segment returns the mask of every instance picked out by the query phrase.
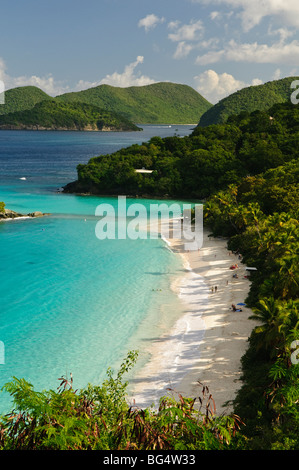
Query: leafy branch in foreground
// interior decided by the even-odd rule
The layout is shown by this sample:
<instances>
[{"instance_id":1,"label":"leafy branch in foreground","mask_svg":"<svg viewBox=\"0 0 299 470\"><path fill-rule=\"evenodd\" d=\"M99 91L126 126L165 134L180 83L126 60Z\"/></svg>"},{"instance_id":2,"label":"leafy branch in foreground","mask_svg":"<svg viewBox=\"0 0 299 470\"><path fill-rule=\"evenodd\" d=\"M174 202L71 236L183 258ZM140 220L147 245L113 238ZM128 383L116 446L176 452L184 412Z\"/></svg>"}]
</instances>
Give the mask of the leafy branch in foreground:
<instances>
[{"instance_id":1,"label":"leafy branch in foreground","mask_svg":"<svg viewBox=\"0 0 299 470\"><path fill-rule=\"evenodd\" d=\"M25 380L16 378L11 382L4 385L3 389L12 395L14 410L0 418L0 450L113 450L134 449L138 450L171 449L229 449L238 447L238 432L242 423L236 415L215 417L215 405L212 397L207 388L203 387L200 396L193 399L187 399L178 394L179 401L169 397L162 398L158 409L149 408L143 409L128 404L126 400L126 390L128 383L122 380L124 375L130 370L137 358L137 352L131 351L123 362L117 375L113 376L111 369L107 371L107 378L100 387L90 385L85 389L79 391L73 389L73 380L62 377L57 391L52 390L40 392L34 391L33 386Z\"/></svg>"}]
</instances>

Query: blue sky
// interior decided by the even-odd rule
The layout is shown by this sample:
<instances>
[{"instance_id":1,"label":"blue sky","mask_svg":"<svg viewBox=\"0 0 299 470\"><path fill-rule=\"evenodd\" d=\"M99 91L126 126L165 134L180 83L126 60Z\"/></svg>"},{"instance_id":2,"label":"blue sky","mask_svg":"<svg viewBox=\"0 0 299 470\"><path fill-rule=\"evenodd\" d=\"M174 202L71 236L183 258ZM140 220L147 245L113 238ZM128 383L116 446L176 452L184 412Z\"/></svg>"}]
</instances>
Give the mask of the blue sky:
<instances>
[{"instance_id":1,"label":"blue sky","mask_svg":"<svg viewBox=\"0 0 299 470\"><path fill-rule=\"evenodd\" d=\"M35 85L53 96L64 92L75 91L106 83L116 86L139 86L161 81L168 81L190 85L213 103L243 87L299 74L299 0L88 0L1 0L0 57L0 78L8 89L16 86Z\"/></svg>"}]
</instances>

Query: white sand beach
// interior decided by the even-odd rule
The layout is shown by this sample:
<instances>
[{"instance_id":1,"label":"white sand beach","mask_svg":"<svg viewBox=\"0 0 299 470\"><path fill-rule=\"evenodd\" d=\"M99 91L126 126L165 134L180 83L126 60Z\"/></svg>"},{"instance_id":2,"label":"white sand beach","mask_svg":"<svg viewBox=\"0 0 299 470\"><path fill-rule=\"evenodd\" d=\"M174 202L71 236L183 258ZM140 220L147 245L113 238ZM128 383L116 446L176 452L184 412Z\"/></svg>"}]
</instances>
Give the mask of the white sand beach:
<instances>
[{"instance_id":1,"label":"white sand beach","mask_svg":"<svg viewBox=\"0 0 299 470\"><path fill-rule=\"evenodd\" d=\"M223 405L234 398L241 385L241 358L248 346L248 338L256 323L248 319L252 312L245 306L237 306L238 303L244 303L250 286L245 267L236 255L227 251L227 240L209 237L209 232L205 229L202 247L197 251L185 252L183 240L168 239L168 243L172 250L183 258L186 272L183 277L176 280L173 286L178 295L178 302L183 302L184 314L175 324L172 329L150 345L151 358L134 379L134 389L129 397L131 402L135 401L136 405L141 407L157 405L160 397L171 394L166 388L171 388L185 396L194 398L199 395L202 387L198 382L208 387L216 405L216 414L229 413L233 410L230 403ZM233 303L242 310L239 312L229 309ZM230 265L240 266L232 271ZM237 272L238 278L232 276Z\"/></svg>"}]
</instances>

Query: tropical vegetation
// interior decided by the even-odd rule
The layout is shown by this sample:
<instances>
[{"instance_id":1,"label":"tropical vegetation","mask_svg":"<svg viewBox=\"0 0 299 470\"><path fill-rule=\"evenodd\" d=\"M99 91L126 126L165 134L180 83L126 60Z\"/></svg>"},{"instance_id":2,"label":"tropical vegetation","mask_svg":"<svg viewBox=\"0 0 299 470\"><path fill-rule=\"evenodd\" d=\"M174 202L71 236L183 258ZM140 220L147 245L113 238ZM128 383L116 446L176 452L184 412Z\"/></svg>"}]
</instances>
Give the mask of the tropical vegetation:
<instances>
[{"instance_id":1,"label":"tropical vegetation","mask_svg":"<svg viewBox=\"0 0 299 470\"><path fill-rule=\"evenodd\" d=\"M205 220L214 235L224 235L228 237L228 248L241 252L245 265L257 267L257 271L251 274L250 292L246 301L253 312L252 317L257 323L250 336L248 350L242 359L243 371L243 384L234 403L234 410L246 424L243 433L247 438L251 449L298 449L299 443L297 430L299 425L299 360L299 306L298 297L299 283L298 250L299 229L298 218L298 160L295 159L279 167L267 170L265 173L244 178L237 184L212 196L205 205Z\"/></svg>"},{"instance_id":2,"label":"tropical vegetation","mask_svg":"<svg viewBox=\"0 0 299 470\"><path fill-rule=\"evenodd\" d=\"M142 86L135 86L124 88L107 85L102 85L78 92L68 93L58 96L57 99L69 102L78 101L96 105L103 108L119 113L135 123L144 124L193 124L198 123L201 116L206 111L212 106L208 101L192 88L186 85L172 83L170 82L163 82Z\"/></svg>"},{"instance_id":3,"label":"tropical vegetation","mask_svg":"<svg viewBox=\"0 0 299 470\"><path fill-rule=\"evenodd\" d=\"M38 103L46 100L72 104L81 103L92 105L112 113L120 114L124 118L137 124L197 124L202 114L209 109L212 105L190 86L166 82L143 86L122 88L106 85L102 85L77 92L67 93L53 97L36 87L32 86L20 87L5 91L5 104L0 106L0 115L32 109Z\"/></svg>"},{"instance_id":4,"label":"tropical vegetation","mask_svg":"<svg viewBox=\"0 0 299 470\"><path fill-rule=\"evenodd\" d=\"M237 115L244 111L247 112L252 112L258 110L262 111L266 110L275 104L288 102L290 99L290 90L291 84L294 80L298 80L298 77L289 77L268 82L264 84L246 87L222 99L202 115L199 122L199 126L205 126L213 124L225 123L229 116L233 114Z\"/></svg>"},{"instance_id":5,"label":"tropical vegetation","mask_svg":"<svg viewBox=\"0 0 299 470\"><path fill-rule=\"evenodd\" d=\"M5 103L0 105L0 115L5 114L17 112L25 110L31 109L38 103L45 100L50 100L51 98L49 95L37 87L33 86L26 86L10 89L5 91Z\"/></svg>"},{"instance_id":6,"label":"tropical vegetation","mask_svg":"<svg viewBox=\"0 0 299 470\"><path fill-rule=\"evenodd\" d=\"M243 441L242 435L237 438L241 422L237 416L229 416L217 417L214 413L215 405L207 387L199 386L199 396L196 400L186 399L179 395L178 399L162 398L159 409L140 409L134 405L130 406L126 400L126 389L128 384L124 379L124 374L133 366L137 356L136 351L130 351L115 377L111 368L107 372L107 378L101 386L89 386L83 390L73 390L73 377L61 377L59 389L40 392L35 391L30 383L16 378L4 386L5 391L9 392L14 400L14 409L0 419L0 449L5 450L186 450L214 450L237 449Z\"/></svg>"},{"instance_id":7,"label":"tropical vegetation","mask_svg":"<svg viewBox=\"0 0 299 470\"><path fill-rule=\"evenodd\" d=\"M298 176L299 110L295 105L277 104L267 111L244 112L228 119L227 123L196 128L191 136L182 138L175 136L163 139L156 137L141 145L135 145L114 154L92 158L88 164L78 166L78 181L69 186L69 190L91 190L95 192L115 192L126 189L132 194L146 193L204 198L204 222L214 236L227 237L229 249L241 254L245 265L257 268L250 276L250 290L245 304L251 308L255 326L249 338L247 351L242 358L242 385L233 403L234 413L227 416L216 413L212 392L200 383L197 399L187 399L180 395L162 398L158 409L152 408L141 409L127 402L125 374L135 363L137 356L135 350L129 353L116 376L110 368L107 372L107 379L99 386L88 385L84 390L74 390L72 377L61 377L59 389L37 392L26 380L15 378L4 386L4 390L12 395L14 401L12 411L0 419L0 449L46 449L173 450L299 450L299 328L298 293L299 279L298 256ZM150 175L136 174L135 169L143 167L154 170Z\"/></svg>"},{"instance_id":8,"label":"tropical vegetation","mask_svg":"<svg viewBox=\"0 0 299 470\"><path fill-rule=\"evenodd\" d=\"M91 104L79 103L68 103L60 102L53 100L45 100L38 103L31 109L7 114L0 116L0 129L14 129L18 128L23 129L47 129L54 130L58 129L67 130L101 130L106 129L120 131L142 130L127 119L112 112L101 109Z\"/></svg>"},{"instance_id":9,"label":"tropical vegetation","mask_svg":"<svg viewBox=\"0 0 299 470\"><path fill-rule=\"evenodd\" d=\"M293 159L298 154L299 136L298 128L299 122L299 108L289 103L274 105L269 111L256 111L252 113L242 113L229 119L226 124L221 124L195 128L191 135L182 138L177 136L164 138L154 137L148 142L138 145L134 145L111 154L94 157L87 164L78 166L78 180L65 188L66 191L83 193L104 194L117 194L121 193L129 195L203 199L248 175L254 175ZM153 171L149 174L136 173L136 170L142 168Z\"/></svg>"}]
</instances>

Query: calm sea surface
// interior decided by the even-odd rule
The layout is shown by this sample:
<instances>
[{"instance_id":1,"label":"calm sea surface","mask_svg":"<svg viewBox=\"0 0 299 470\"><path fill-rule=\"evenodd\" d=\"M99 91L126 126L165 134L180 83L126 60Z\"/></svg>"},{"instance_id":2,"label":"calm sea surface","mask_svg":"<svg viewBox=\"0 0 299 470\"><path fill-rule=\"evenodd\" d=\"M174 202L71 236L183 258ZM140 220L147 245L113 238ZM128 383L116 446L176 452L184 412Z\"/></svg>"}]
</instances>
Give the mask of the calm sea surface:
<instances>
[{"instance_id":1,"label":"calm sea surface","mask_svg":"<svg viewBox=\"0 0 299 470\"><path fill-rule=\"evenodd\" d=\"M96 207L103 202L117 206L117 199L61 194L56 190L76 178L76 166L94 156L113 152L134 143L146 142L153 136L189 135L192 126L143 126L143 132L119 133L0 131L0 201L4 201L7 208L25 213L38 210L51 213L49 217L4 222L0 223L0 250L1 254L0 275L1 296L0 311L0 345L4 347L4 364L0 363L0 387L14 377L27 379L37 390L58 388L60 376L72 373L75 388L83 388L89 383L102 383L108 367L116 368L132 347L141 348L171 322L170 314L177 311L177 299L170 288L171 280L183 271L181 262L167 247L161 239L113 240L99 240L95 235L96 219L94 215ZM10 398L4 393L0 393L0 412L6 412L10 406ZM152 201L146 200L144 204L148 208Z\"/></svg>"}]
</instances>

